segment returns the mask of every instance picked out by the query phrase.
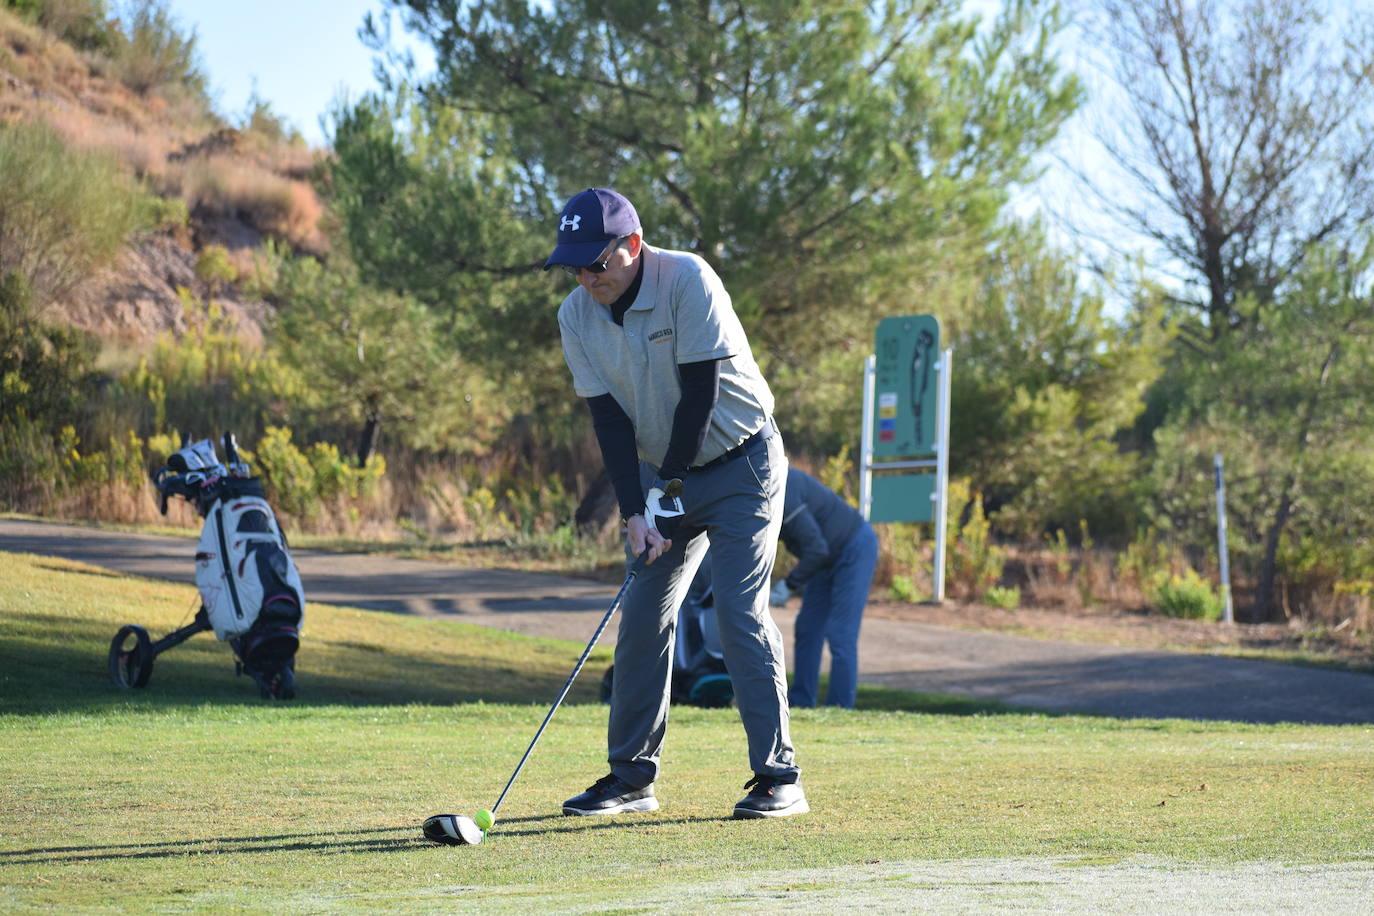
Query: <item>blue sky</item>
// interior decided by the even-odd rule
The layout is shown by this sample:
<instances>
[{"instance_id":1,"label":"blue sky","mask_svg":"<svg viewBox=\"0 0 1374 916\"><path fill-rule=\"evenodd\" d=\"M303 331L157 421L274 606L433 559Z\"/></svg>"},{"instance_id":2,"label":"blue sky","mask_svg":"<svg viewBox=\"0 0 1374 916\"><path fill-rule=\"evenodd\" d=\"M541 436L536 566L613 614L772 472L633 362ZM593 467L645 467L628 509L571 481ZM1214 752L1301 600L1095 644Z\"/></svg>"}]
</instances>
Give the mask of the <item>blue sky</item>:
<instances>
[{"instance_id":1,"label":"blue sky","mask_svg":"<svg viewBox=\"0 0 1374 916\"><path fill-rule=\"evenodd\" d=\"M236 122L241 118L254 91L316 147L327 141L319 120L342 91L354 97L374 87L372 54L356 35L366 13L383 9L382 0L170 0L168 7L183 28L195 28L199 52L218 111ZM430 59L426 46L413 47L424 69Z\"/></svg>"}]
</instances>

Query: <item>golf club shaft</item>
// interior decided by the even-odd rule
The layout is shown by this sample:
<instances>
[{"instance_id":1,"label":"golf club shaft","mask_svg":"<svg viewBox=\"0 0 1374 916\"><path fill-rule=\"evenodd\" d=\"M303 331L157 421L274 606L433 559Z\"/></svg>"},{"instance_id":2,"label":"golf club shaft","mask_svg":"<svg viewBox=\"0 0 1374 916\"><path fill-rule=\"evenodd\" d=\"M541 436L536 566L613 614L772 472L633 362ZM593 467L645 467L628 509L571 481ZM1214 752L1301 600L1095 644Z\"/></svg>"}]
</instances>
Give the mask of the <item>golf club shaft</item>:
<instances>
[{"instance_id":1,"label":"golf club shaft","mask_svg":"<svg viewBox=\"0 0 1374 916\"><path fill-rule=\"evenodd\" d=\"M631 564L624 582L582 653L561 691L548 712L524 754L490 811L495 814L530 756L548 724L566 696L595 646L634 580L642 569L649 552L646 548Z\"/></svg>"}]
</instances>

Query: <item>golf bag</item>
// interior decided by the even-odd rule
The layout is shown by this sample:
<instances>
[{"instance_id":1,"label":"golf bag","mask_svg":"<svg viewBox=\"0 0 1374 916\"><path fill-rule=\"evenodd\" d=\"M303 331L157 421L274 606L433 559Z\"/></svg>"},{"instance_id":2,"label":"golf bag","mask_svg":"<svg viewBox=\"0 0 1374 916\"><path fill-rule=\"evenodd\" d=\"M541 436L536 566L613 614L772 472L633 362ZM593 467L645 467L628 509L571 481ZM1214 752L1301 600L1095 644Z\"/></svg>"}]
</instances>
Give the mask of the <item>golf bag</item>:
<instances>
[{"instance_id":1,"label":"golf bag","mask_svg":"<svg viewBox=\"0 0 1374 916\"><path fill-rule=\"evenodd\" d=\"M726 707L734 701L733 684L723 659L707 556L702 562L678 611L673 661L671 702L706 707ZM614 680L614 664L603 675L600 694L603 702L609 702Z\"/></svg>"},{"instance_id":2,"label":"golf bag","mask_svg":"<svg viewBox=\"0 0 1374 916\"><path fill-rule=\"evenodd\" d=\"M264 698L289 699L295 696L294 666L304 608L303 588L284 536L260 484L239 457L233 435L227 432L223 439L228 465L221 464L210 439L183 445L153 477L164 515L170 495L193 503L205 522L195 556L195 576L202 603L192 623L153 642L142 627L126 624L111 642L109 672L116 686L143 687L150 678L154 657L200 632L211 630L234 650L237 673L251 676Z\"/></svg>"}]
</instances>

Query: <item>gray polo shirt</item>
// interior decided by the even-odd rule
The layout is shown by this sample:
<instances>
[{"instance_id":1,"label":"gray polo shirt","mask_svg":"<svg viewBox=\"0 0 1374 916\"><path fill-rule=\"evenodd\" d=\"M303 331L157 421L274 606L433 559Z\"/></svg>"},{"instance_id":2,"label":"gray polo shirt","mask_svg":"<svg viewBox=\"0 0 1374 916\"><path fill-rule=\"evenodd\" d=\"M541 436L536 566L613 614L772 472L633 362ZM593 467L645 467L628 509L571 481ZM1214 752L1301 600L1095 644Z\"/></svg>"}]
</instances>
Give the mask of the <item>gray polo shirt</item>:
<instances>
[{"instance_id":1,"label":"gray polo shirt","mask_svg":"<svg viewBox=\"0 0 1374 916\"><path fill-rule=\"evenodd\" d=\"M690 253L643 246L644 271L639 293L624 317L623 327L612 321L609 308L597 302L580 286L564 299L558 314L565 359L571 371L576 395L588 398L610 393L634 423L639 458L657 466L662 462L670 440L674 412L682 395L677 365L714 359L721 360L719 397L702 449L690 464L697 465L712 460L761 429L774 408L773 397L754 360L746 336L719 277L703 259Z\"/></svg>"}]
</instances>

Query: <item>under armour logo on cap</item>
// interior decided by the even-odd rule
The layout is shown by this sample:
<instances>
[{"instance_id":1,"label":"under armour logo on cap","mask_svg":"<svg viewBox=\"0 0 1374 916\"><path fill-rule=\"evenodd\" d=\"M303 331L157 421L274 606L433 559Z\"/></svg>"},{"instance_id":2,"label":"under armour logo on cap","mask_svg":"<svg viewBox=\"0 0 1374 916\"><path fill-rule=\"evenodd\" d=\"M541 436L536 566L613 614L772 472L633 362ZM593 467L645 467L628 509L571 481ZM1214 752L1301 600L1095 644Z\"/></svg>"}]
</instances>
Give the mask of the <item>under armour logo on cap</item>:
<instances>
[{"instance_id":1,"label":"under armour logo on cap","mask_svg":"<svg viewBox=\"0 0 1374 916\"><path fill-rule=\"evenodd\" d=\"M616 191L602 188L590 188L571 197L561 212L555 249L544 266L545 270L557 265L584 267L593 263L604 250L608 242L640 231L639 217L630 201Z\"/></svg>"}]
</instances>

